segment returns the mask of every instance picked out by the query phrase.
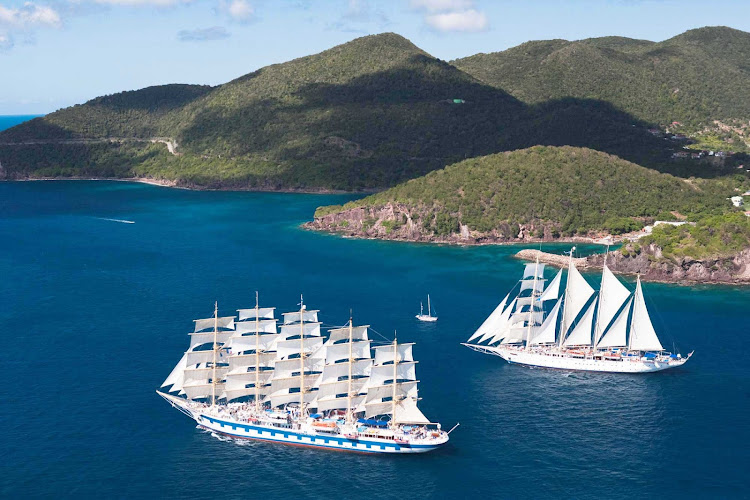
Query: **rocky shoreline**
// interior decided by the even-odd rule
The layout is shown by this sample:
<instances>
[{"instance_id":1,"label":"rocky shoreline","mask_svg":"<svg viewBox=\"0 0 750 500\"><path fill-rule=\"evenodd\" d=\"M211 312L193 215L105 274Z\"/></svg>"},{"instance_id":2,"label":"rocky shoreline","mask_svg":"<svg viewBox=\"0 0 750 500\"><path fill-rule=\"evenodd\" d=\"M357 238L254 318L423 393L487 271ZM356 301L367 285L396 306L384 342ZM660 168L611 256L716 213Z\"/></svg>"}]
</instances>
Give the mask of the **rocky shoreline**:
<instances>
[{"instance_id":1,"label":"rocky shoreline","mask_svg":"<svg viewBox=\"0 0 750 500\"><path fill-rule=\"evenodd\" d=\"M653 244L642 248L638 254L630 253L626 256L618 251L607 253L607 266L613 273L634 275L639 273L642 280L649 281L689 285L704 284L750 285L750 248L742 251L735 255L721 258L700 259L683 258L676 261L662 257L661 249ZM568 257L530 249L519 251L515 256L520 259L532 261L539 257L539 261L558 267L565 267L568 263ZM581 269L602 269L605 254L596 254L583 258L574 258L574 264Z\"/></svg>"},{"instance_id":2,"label":"rocky shoreline","mask_svg":"<svg viewBox=\"0 0 750 500\"><path fill-rule=\"evenodd\" d=\"M377 207L358 207L315 217L313 221L303 224L306 229L331 233L346 237L424 243L446 244L467 246L472 245L566 242L577 243L600 243L601 238L609 238L608 243L618 243L621 238L615 238L603 232L595 237L553 237L553 225L545 225L521 224L516 227L510 225L488 232L482 232L469 229L466 225L457 226L458 232L451 232L447 234L437 234L433 231L425 228L424 218L430 212L421 213L406 205L398 203L388 203ZM542 232L542 237L534 236Z\"/></svg>"}]
</instances>

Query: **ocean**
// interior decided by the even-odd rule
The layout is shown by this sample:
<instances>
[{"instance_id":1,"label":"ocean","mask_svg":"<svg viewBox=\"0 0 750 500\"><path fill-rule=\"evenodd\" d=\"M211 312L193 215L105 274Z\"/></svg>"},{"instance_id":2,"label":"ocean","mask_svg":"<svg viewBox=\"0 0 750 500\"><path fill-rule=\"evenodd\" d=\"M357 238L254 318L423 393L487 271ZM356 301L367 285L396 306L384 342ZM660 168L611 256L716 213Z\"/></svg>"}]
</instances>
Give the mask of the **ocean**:
<instances>
[{"instance_id":1,"label":"ocean","mask_svg":"<svg viewBox=\"0 0 750 500\"><path fill-rule=\"evenodd\" d=\"M21 123L42 115L0 115L0 131L12 127Z\"/></svg>"},{"instance_id":2,"label":"ocean","mask_svg":"<svg viewBox=\"0 0 750 500\"><path fill-rule=\"evenodd\" d=\"M302 230L299 226L320 205L345 202L353 196L188 191L125 182L85 181L0 182L0 324L5 340L1 358L6 374L0 416L4 460L0 461L0 497L12 497L349 498L722 498L747 496L750 434L749 308L750 287L644 284L647 303L664 345L695 354L685 367L648 375L587 374L523 368L461 346L517 280L523 264L511 257L521 246L456 247L347 239ZM318 309L325 326L344 325L352 308L355 324L371 324L377 340L413 341L424 414L447 429L460 422L444 449L418 456L368 456L219 438L202 430L154 394L188 345L193 319L209 317L217 300L220 314L233 314L237 308L252 307L258 289L262 306L276 306L278 313L295 309L301 292L308 307ZM431 325L413 319L428 292L440 319ZM562 252L568 245L549 245L548 250Z\"/></svg>"}]
</instances>

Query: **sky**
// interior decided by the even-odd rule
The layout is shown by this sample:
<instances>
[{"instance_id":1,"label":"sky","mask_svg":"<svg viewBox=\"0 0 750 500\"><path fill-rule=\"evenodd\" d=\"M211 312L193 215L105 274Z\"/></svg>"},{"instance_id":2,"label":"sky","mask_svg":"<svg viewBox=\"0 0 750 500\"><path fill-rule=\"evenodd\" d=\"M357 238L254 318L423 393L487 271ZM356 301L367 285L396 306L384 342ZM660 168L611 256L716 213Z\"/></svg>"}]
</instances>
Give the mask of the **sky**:
<instances>
[{"instance_id":1,"label":"sky","mask_svg":"<svg viewBox=\"0 0 750 500\"><path fill-rule=\"evenodd\" d=\"M0 0L0 114L43 114L102 95L154 85L172 83L220 84L262 67L313 54L361 36L385 32L397 32L437 58L449 60L478 53L501 51L530 40L562 38L571 40L610 35L661 41L693 28L722 25L750 32L750 0L597 0Z\"/></svg>"}]
</instances>

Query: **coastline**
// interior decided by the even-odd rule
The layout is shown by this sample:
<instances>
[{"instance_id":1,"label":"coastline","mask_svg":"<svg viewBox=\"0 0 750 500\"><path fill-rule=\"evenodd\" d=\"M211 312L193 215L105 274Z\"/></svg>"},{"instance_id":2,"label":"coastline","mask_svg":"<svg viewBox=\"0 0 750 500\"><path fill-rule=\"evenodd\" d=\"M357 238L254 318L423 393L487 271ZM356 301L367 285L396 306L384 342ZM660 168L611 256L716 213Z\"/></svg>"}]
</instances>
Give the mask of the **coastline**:
<instances>
[{"instance_id":1,"label":"coastline","mask_svg":"<svg viewBox=\"0 0 750 500\"><path fill-rule=\"evenodd\" d=\"M640 263L635 259L629 259L618 252L607 254L612 260L608 262L608 267L614 274L633 276L640 275L643 281L680 285L684 286L707 285L750 286L750 268L746 262L746 254L750 254L747 250L732 258L714 260L718 262L726 262L732 260L742 262L739 274L708 274L713 277L700 279L690 276L705 275L706 269L712 266L702 261L691 261L679 263L672 263L662 262L652 266L648 257ZM538 255L540 262L559 268L568 267L568 257L534 249L523 249L512 256L515 258L527 261L535 261ZM574 264L580 269L589 270L603 269L604 258L602 254L595 254L586 257L573 259Z\"/></svg>"},{"instance_id":2,"label":"coastline","mask_svg":"<svg viewBox=\"0 0 750 500\"><path fill-rule=\"evenodd\" d=\"M374 192L368 191L354 192L350 191L326 189L325 188L315 189L281 189L259 188L239 188L235 187L217 188L209 188L191 184L181 184L175 180L158 179L146 177L80 177L47 177L0 179L0 182L25 182L48 181L106 181L129 182L141 183L155 186L196 191L211 191L244 192L278 193L297 194L318 194L322 195L335 194L368 195Z\"/></svg>"}]
</instances>

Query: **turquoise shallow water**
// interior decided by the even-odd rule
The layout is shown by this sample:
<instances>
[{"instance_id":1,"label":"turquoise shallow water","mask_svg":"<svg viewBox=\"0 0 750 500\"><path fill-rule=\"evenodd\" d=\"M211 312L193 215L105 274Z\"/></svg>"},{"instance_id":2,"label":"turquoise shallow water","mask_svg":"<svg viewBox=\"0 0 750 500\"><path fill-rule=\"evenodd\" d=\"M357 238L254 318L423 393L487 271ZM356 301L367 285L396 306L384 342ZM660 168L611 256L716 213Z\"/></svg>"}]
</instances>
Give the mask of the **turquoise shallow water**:
<instances>
[{"instance_id":1,"label":"turquoise shallow water","mask_svg":"<svg viewBox=\"0 0 750 500\"><path fill-rule=\"evenodd\" d=\"M460 248L344 239L298 229L318 205L348 200L343 196L183 191L125 182L52 182L0 183L0 327L6 338L0 359L5 372L0 421L4 458L0 463L0 496L135 497L140 496L252 498L406 498L510 497L612 498L743 497L747 495L750 392L748 365L750 289L733 287L685 287L645 283L654 322L665 343L697 354L684 368L650 375L626 376L568 373L511 366L458 345L478 326L517 279L522 264L510 257L519 247ZM292 309L303 292L310 307L320 308L324 323L342 325L353 307L356 322L368 324L387 336L396 329L402 341L415 341L423 412L446 426L461 422L448 447L430 455L407 457L370 457L287 447L273 444L223 442L200 430L153 393L186 348L192 319L209 316L217 299L222 314L251 305L256 288L263 304ZM440 319L433 325L414 321L420 301L429 291ZM105 219L131 220L129 225Z\"/></svg>"}]
</instances>

